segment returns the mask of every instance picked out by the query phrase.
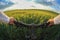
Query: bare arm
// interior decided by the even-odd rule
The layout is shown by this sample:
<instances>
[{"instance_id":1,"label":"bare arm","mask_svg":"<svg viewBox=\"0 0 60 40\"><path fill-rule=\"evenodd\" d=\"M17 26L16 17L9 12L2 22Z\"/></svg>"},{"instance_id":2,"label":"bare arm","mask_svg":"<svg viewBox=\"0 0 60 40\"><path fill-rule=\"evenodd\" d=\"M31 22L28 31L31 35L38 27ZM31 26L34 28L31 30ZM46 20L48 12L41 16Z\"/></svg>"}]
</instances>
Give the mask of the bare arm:
<instances>
[{"instance_id":1,"label":"bare arm","mask_svg":"<svg viewBox=\"0 0 60 40\"><path fill-rule=\"evenodd\" d=\"M1 11L0 12L0 21L4 23L9 23L10 19L6 14L5 16L5 13Z\"/></svg>"},{"instance_id":2,"label":"bare arm","mask_svg":"<svg viewBox=\"0 0 60 40\"><path fill-rule=\"evenodd\" d=\"M51 19L50 19L47 21L51 23L48 25L60 24L60 15L56 16L55 18Z\"/></svg>"}]
</instances>

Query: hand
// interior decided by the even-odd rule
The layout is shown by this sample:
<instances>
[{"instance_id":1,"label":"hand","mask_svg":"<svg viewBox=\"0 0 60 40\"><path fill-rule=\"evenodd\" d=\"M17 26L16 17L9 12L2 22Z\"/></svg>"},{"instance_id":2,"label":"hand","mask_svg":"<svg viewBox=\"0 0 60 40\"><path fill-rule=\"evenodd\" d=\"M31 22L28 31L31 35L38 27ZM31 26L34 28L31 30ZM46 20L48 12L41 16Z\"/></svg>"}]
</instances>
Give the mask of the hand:
<instances>
[{"instance_id":1,"label":"hand","mask_svg":"<svg viewBox=\"0 0 60 40\"><path fill-rule=\"evenodd\" d=\"M14 24L14 20L16 20L12 17L10 17L9 25L10 24Z\"/></svg>"},{"instance_id":2,"label":"hand","mask_svg":"<svg viewBox=\"0 0 60 40\"><path fill-rule=\"evenodd\" d=\"M54 23L54 19L49 19L48 22L50 22L49 26L53 25Z\"/></svg>"}]
</instances>

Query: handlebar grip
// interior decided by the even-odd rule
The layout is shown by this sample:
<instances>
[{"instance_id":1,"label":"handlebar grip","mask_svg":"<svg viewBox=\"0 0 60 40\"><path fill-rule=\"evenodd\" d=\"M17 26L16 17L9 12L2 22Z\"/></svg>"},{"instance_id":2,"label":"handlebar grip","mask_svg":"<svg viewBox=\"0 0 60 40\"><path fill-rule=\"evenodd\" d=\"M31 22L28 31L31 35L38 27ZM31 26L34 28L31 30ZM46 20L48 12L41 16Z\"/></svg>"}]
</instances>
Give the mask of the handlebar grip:
<instances>
[{"instance_id":1,"label":"handlebar grip","mask_svg":"<svg viewBox=\"0 0 60 40\"><path fill-rule=\"evenodd\" d=\"M44 27L47 28L50 23L51 22L46 22L44 23L39 25L39 27L44 28Z\"/></svg>"}]
</instances>

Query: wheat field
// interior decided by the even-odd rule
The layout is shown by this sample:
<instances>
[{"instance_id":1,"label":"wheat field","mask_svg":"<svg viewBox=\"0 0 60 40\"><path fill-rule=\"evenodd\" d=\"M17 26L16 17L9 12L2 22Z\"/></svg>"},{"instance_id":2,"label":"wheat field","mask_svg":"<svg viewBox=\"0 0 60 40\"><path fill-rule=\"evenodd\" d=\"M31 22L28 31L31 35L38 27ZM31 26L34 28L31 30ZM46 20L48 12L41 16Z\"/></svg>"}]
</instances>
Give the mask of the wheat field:
<instances>
[{"instance_id":1,"label":"wheat field","mask_svg":"<svg viewBox=\"0 0 60 40\"><path fill-rule=\"evenodd\" d=\"M21 21L27 24L31 24L32 23L36 24L43 23L43 22L48 20L48 19L56 17L58 14L58 13L46 10L42 10L34 9L31 9L27 10L17 10L5 11L6 15L8 15L10 18L11 16L15 18L16 20ZM18 26L18 28L14 25L10 25L2 23L0 25L0 40L26 40L25 37L25 35L28 33L26 32L30 30L24 27L20 27L20 29ZM35 31L35 35L37 36L37 40L40 40L42 31L45 33L43 33L44 35L44 40L58 40L60 35L60 28L59 30L60 26L59 28L60 25L54 25L54 26L42 29L40 28L36 28Z\"/></svg>"}]
</instances>

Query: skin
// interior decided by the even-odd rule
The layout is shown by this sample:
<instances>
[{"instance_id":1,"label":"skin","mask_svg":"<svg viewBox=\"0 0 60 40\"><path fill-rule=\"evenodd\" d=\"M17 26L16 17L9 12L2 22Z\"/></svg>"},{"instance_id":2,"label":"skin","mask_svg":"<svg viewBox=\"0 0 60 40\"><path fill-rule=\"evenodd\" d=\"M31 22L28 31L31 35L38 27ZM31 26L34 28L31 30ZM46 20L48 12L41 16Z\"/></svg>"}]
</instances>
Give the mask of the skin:
<instances>
[{"instance_id":1,"label":"skin","mask_svg":"<svg viewBox=\"0 0 60 40\"><path fill-rule=\"evenodd\" d=\"M50 22L49 26L54 25L54 19L49 19L48 22Z\"/></svg>"},{"instance_id":2,"label":"skin","mask_svg":"<svg viewBox=\"0 0 60 40\"><path fill-rule=\"evenodd\" d=\"M16 20L12 17L10 17L10 20L9 24L14 24L14 20Z\"/></svg>"}]
</instances>

